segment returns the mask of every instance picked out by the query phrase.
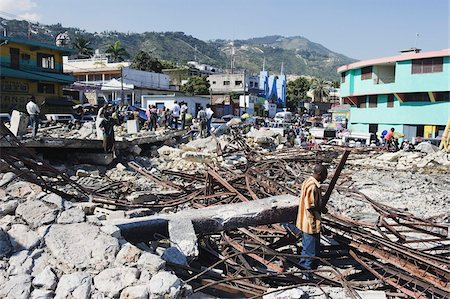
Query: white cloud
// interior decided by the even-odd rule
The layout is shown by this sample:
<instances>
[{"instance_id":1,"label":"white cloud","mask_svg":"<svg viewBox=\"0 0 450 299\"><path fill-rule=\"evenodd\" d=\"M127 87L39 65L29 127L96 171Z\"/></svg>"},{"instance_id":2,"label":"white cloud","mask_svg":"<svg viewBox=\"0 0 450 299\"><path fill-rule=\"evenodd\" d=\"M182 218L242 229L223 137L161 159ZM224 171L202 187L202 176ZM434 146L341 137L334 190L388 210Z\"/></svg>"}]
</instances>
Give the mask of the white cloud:
<instances>
[{"instance_id":1,"label":"white cloud","mask_svg":"<svg viewBox=\"0 0 450 299\"><path fill-rule=\"evenodd\" d=\"M32 11L37 7L37 3L32 0L0 0L0 15L5 17L12 18L23 19L31 21L37 21L40 19L40 15Z\"/></svg>"}]
</instances>

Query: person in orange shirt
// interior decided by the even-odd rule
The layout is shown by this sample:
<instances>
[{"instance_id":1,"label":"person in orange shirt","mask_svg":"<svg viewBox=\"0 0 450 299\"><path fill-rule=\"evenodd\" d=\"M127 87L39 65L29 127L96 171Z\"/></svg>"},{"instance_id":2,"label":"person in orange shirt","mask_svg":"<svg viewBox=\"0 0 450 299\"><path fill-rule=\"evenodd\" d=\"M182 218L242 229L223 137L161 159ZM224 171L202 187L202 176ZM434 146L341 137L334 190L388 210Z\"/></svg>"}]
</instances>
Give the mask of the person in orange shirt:
<instances>
[{"instance_id":1,"label":"person in orange shirt","mask_svg":"<svg viewBox=\"0 0 450 299\"><path fill-rule=\"evenodd\" d=\"M322 204L321 183L323 183L327 177L328 173L326 167L320 164L319 164L314 167L313 175L303 182L302 186L298 212L296 225L302 233L302 250L301 255L305 257L313 257L311 258L302 258L299 263L303 268L309 270L317 268L319 264L317 259L313 258L318 256L320 249L320 237L321 213L327 213L326 209ZM311 274L307 273L305 275L307 279L311 279Z\"/></svg>"}]
</instances>

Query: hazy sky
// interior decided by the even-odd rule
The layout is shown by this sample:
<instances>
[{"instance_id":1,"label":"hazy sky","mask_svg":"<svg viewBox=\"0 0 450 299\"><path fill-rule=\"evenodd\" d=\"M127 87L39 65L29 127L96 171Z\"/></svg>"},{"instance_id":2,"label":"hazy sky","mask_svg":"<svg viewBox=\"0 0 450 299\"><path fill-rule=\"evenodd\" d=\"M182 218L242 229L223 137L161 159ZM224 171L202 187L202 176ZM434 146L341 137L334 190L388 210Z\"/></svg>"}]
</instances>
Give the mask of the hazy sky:
<instances>
[{"instance_id":1,"label":"hazy sky","mask_svg":"<svg viewBox=\"0 0 450 299\"><path fill-rule=\"evenodd\" d=\"M151 31L181 31L203 40L214 39L243 39L268 35L303 36L314 42L320 43L333 51L358 59L364 59L395 55L400 50L415 46L418 33L417 46L425 51L450 48L449 41L449 0L258 0L119 0L79 0L75 1L55 0L0 0L0 16L8 17L7 13L48 24L61 23L65 26L72 26L81 28L91 32L109 30L138 32Z\"/></svg>"}]
</instances>

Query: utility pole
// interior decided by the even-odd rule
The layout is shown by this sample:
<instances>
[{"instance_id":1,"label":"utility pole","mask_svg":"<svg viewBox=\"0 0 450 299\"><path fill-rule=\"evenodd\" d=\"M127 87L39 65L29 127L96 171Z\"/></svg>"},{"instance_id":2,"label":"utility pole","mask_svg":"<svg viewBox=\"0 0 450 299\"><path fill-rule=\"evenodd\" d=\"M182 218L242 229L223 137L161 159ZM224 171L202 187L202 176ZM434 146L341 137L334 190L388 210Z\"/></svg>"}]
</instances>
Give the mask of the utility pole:
<instances>
[{"instance_id":1,"label":"utility pole","mask_svg":"<svg viewBox=\"0 0 450 299\"><path fill-rule=\"evenodd\" d=\"M121 67L121 101L124 105L125 103L124 96L123 81L123 67Z\"/></svg>"},{"instance_id":2,"label":"utility pole","mask_svg":"<svg viewBox=\"0 0 450 299\"><path fill-rule=\"evenodd\" d=\"M244 112L247 113L247 109L246 92L246 71L244 68L243 79L243 86L244 102Z\"/></svg>"}]
</instances>

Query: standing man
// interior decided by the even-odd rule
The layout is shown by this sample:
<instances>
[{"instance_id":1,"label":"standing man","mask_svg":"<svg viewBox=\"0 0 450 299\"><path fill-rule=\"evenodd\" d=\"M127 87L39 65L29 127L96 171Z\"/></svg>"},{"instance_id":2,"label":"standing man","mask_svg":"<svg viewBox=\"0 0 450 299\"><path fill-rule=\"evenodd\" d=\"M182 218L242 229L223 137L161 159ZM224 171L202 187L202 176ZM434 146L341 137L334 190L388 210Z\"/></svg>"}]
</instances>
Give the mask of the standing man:
<instances>
[{"instance_id":1,"label":"standing man","mask_svg":"<svg viewBox=\"0 0 450 299\"><path fill-rule=\"evenodd\" d=\"M39 118L40 110L38 106L35 101L35 97L31 96L29 101L26 106L27 111L30 116L31 125L32 129L32 137L35 138L38 130L39 124Z\"/></svg>"},{"instance_id":2,"label":"standing man","mask_svg":"<svg viewBox=\"0 0 450 299\"><path fill-rule=\"evenodd\" d=\"M207 104L206 106L207 124L206 123L207 129L207 135L209 136L211 133L211 124L214 113L214 112L211 108L210 104Z\"/></svg>"},{"instance_id":3,"label":"standing man","mask_svg":"<svg viewBox=\"0 0 450 299\"><path fill-rule=\"evenodd\" d=\"M110 117L110 113L105 111L104 116L99 126L103 129L103 146L105 153L114 153L114 142L115 144L114 130L115 120Z\"/></svg>"},{"instance_id":4,"label":"standing man","mask_svg":"<svg viewBox=\"0 0 450 299\"><path fill-rule=\"evenodd\" d=\"M183 131L185 129L186 117L187 112L188 108L187 104L184 101L183 103L182 101L180 110L181 120L181 127Z\"/></svg>"},{"instance_id":5,"label":"standing man","mask_svg":"<svg viewBox=\"0 0 450 299\"><path fill-rule=\"evenodd\" d=\"M199 121L200 132L200 136L201 138L205 138L206 136L206 132L207 116L206 111L202 108L204 107L200 106L199 109L197 116L197 117Z\"/></svg>"},{"instance_id":6,"label":"standing man","mask_svg":"<svg viewBox=\"0 0 450 299\"><path fill-rule=\"evenodd\" d=\"M174 101L174 105L172 111L172 127L175 127L173 128L178 129L178 121L180 114L180 107L177 102L178 101Z\"/></svg>"},{"instance_id":7,"label":"standing man","mask_svg":"<svg viewBox=\"0 0 450 299\"><path fill-rule=\"evenodd\" d=\"M320 237L321 213L325 213L328 211L322 205L321 183L323 183L327 177L328 173L326 167L320 164L319 164L314 167L313 175L303 182L301 190L301 195L296 225L302 232L302 250L301 255L307 257L313 257L311 258L302 258L299 263L304 269L311 270L316 269L319 263L317 259L313 258L318 256L320 251ZM305 276L307 279L311 279L311 274L306 272Z\"/></svg>"}]
</instances>

